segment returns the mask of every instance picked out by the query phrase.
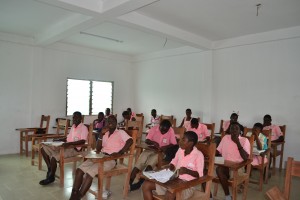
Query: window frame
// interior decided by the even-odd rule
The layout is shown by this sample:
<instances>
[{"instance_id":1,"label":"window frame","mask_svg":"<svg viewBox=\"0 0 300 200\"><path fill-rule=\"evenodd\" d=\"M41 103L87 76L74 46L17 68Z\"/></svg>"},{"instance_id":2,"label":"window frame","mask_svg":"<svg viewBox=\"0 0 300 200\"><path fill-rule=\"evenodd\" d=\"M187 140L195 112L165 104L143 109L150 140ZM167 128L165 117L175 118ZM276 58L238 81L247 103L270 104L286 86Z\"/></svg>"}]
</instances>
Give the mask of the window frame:
<instances>
[{"instance_id":1,"label":"window frame","mask_svg":"<svg viewBox=\"0 0 300 200\"><path fill-rule=\"evenodd\" d=\"M89 115L92 115L92 108L93 110L92 103L93 85L93 81L96 82L106 82L111 83L112 87L112 92L111 90L112 95L111 106L111 113L113 113L114 97L114 81L101 80L87 79L83 79L67 77L66 82L66 103L65 112L66 116L73 116L71 115L67 115L68 111L68 81L69 79L85 81L89 81L90 86L89 97ZM103 111L98 111L101 112L105 112ZM97 114L98 116L98 113Z\"/></svg>"}]
</instances>

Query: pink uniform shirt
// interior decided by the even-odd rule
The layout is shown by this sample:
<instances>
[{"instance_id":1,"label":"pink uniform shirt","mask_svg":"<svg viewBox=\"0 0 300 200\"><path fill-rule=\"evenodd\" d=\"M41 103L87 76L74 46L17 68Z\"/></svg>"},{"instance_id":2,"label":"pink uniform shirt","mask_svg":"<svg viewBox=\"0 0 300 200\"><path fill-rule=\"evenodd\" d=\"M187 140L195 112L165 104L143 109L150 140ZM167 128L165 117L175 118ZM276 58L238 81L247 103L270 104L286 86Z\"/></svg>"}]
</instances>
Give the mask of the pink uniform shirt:
<instances>
[{"instance_id":1,"label":"pink uniform shirt","mask_svg":"<svg viewBox=\"0 0 300 200\"><path fill-rule=\"evenodd\" d=\"M224 159L227 160L235 162L242 162L243 160L239 152L237 145L231 139L231 135L225 135L222 139L217 149L221 154ZM239 140L241 145L246 152L250 155L250 143L246 137L243 137L239 136Z\"/></svg>"},{"instance_id":2,"label":"pink uniform shirt","mask_svg":"<svg viewBox=\"0 0 300 200\"><path fill-rule=\"evenodd\" d=\"M186 130L187 129L190 127L192 116L190 120L186 120L186 116L184 119L184 123L183 126Z\"/></svg>"},{"instance_id":3,"label":"pink uniform shirt","mask_svg":"<svg viewBox=\"0 0 300 200\"><path fill-rule=\"evenodd\" d=\"M199 175L199 177L202 177L203 175L204 161L204 157L202 153L195 147L194 147L191 153L185 156L184 154L184 150L180 148L178 150L176 154L174 159L170 162L177 168L175 169L181 169L179 168L184 167L193 171L197 171ZM183 180L189 181L194 179L196 178L192 176L187 174L181 174L183 175L179 175L179 178Z\"/></svg>"},{"instance_id":4,"label":"pink uniform shirt","mask_svg":"<svg viewBox=\"0 0 300 200\"><path fill-rule=\"evenodd\" d=\"M116 153L120 151L124 146L125 145L127 140L131 138L124 130L120 130L116 129L110 136L109 138L109 132L106 132L102 140L102 149L101 151L109 154Z\"/></svg>"},{"instance_id":5,"label":"pink uniform shirt","mask_svg":"<svg viewBox=\"0 0 300 200\"><path fill-rule=\"evenodd\" d=\"M177 143L174 131L172 127L170 127L169 131L167 133L163 134L162 135L159 129L160 126L159 125L150 129L148 134L146 138L150 140L158 143L160 148L161 147L166 146L170 144L177 144Z\"/></svg>"},{"instance_id":6,"label":"pink uniform shirt","mask_svg":"<svg viewBox=\"0 0 300 200\"><path fill-rule=\"evenodd\" d=\"M73 124L69 134L68 134L67 138L67 142L72 142L82 140L87 140L88 134L88 130L86 126L82 123L81 123L76 127L75 128L75 124Z\"/></svg>"},{"instance_id":7,"label":"pink uniform shirt","mask_svg":"<svg viewBox=\"0 0 300 200\"><path fill-rule=\"evenodd\" d=\"M208 130L206 125L204 124L199 123L197 130L196 128L193 128L189 127L188 126L187 131L192 131L196 133L198 137L198 141L203 141L206 137L210 136L210 132Z\"/></svg>"},{"instance_id":8,"label":"pink uniform shirt","mask_svg":"<svg viewBox=\"0 0 300 200\"><path fill-rule=\"evenodd\" d=\"M97 121L95 123L95 128L99 129L104 127L105 121L105 120L104 118L101 122Z\"/></svg>"},{"instance_id":9,"label":"pink uniform shirt","mask_svg":"<svg viewBox=\"0 0 300 200\"><path fill-rule=\"evenodd\" d=\"M152 127L158 125L159 125L160 121L160 117L157 115L156 115L155 119L152 115L151 118L150 122Z\"/></svg>"},{"instance_id":10,"label":"pink uniform shirt","mask_svg":"<svg viewBox=\"0 0 300 200\"><path fill-rule=\"evenodd\" d=\"M280 127L276 125L273 124L269 126L266 126L262 129L264 130L268 130L272 129L271 137L271 141L277 140L279 137L283 135L283 133L281 131Z\"/></svg>"}]
</instances>

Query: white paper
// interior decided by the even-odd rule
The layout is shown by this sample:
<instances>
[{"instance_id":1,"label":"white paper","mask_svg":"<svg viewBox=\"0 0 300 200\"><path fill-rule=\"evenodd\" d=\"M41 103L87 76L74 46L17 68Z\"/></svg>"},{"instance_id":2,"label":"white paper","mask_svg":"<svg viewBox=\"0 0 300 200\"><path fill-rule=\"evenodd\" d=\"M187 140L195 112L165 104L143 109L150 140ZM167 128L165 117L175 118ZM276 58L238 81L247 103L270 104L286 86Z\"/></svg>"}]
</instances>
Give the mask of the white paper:
<instances>
[{"instance_id":1,"label":"white paper","mask_svg":"<svg viewBox=\"0 0 300 200\"><path fill-rule=\"evenodd\" d=\"M215 163L218 164L224 164L224 158L222 157L215 157Z\"/></svg>"},{"instance_id":2,"label":"white paper","mask_svg":"<svg viewBox=\"0 0 300 200\"><path fill-rule=\"evenodd\" d=\"M53 142L41 142L44 144L51 146L60 146L65 142L59 141L55 141Z\"/></svg>"},{"instance_id":3,"label":"white paper","mask_svg":"<svg viewBox=\"0 0 300 200\"><path fill-rule=\"evenodd\" d=\"M155 172L153 171L146 172L148 171L143 171L143 174L147 177L151 179L154 179L162 183L164 183L170 180L171 177L177 173L177 171L172 171L168 169L164 169L160 171Z\"/></svg>"}]
</instances>

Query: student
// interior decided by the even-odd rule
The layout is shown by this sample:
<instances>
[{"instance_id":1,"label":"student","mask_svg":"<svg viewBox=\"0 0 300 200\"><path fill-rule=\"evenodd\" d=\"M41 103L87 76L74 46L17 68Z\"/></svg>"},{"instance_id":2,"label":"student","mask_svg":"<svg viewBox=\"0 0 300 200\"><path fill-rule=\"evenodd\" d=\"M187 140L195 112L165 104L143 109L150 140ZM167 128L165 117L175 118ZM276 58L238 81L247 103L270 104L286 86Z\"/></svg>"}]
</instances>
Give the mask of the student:
<instances>
[{"instance_id":1,"label":"student","mask_svg":"<svg viewBox=\"0 0 300 200\"><path fill-rule=\"evenodd\" d=\"M236 122L232 122L230 128L230 135L225 135L222 139L218 147L217 146L217 150L216 154L218 155L222 155L222 157L226 160L227 160L235 162L241 162L247 160L250 154L250 143L247 138L243 137L240 136L240 127L239 123ZM222 166L218 166L216 169L216 173L219 179L225 194L225 199L227 200L231 200L232 198L229 192L228 180L230 179L230 171L228 167ZM243 169L242 170L238 172L241 173Z\"/></svg>"},{"instance_id":2,"label":"student","mask_svg":"<svg viewBox=\"0 0 300 200\"><path fill-rule=\"evenodd\" d=\"M164 152L166 152L167 149L172 147L177 144L176 138L175 135L173 128L171 128L171 123L167 120L163 120L160 124L159 126L154 126L156 127L151 128L147 136L146 137L145 143L152 146L154 149L158 149ZM148 150L144 150L139 157L131 173L130 182L130 191L134 190L139 189L144 180L142 179L138 182L134 184L133 183L135 179L137 174L141 171L145 169L147 170L151 170L155 168L155 167L158 162L158 154L154 151Z\"/></svg>"},{"instance_id":3,"label":"student","mask_svg":"<svg viewBox=\"0 0 300 200\"><path fill-rule=\"evenodd\" d=\"M101 132L105 134L100 134L99 138L97 142L97 147L96 152L101 152L107 155L113 156L116 155L120 155L129 150L129 149L133 142L132 138L128 135L125 131L116 129L117 123L117 119L113 116L109 116L107 127L103 128ZM75 178L73 185L72 194L71 192L70 200L78 200L82 198L86 193L90 187L92 183L93 179L98 173L98 163L94 163L92 160L88 159L79 166L76 171ZM117 163L114 160L104 162L104 171L110 170L115 167ZM102 196L103 199L107 199L111 192L106 190L104 190Z\"/></svg>"},{"instance_id":4,"label":"student","mask_svg":"<svg viewBox=\"0 0 300 200\"><path fill-rule=\"evenodd\" d=\"M135 121L135 113L133 112L132 112L131 108L127 108L128 113L129 111L130 120L133 121ZM133 119L134 119L134 120L133 120Z\"/></svg>"},{"instance_id":5,"label":"student","mask_svg":"<svg viewBox=\"0 0 300 200\"><path fill-rule=\"evenodd\" d=\"M192 118L192 116L191 118L192 113L191 109L187 108L189 109L186 109L186 117L184 117L179 127L183 127L187 129L190 127L190 122Z\"/></svg>"},{"instance_id":6,"label":"student","mask_svg":"<svg viewBox=\"0 0 300 200\"><path fill-rule=\"evenodd\" d=\"M272 121L272 120L271 116L267 114L267 115L264 116L263 121L263 130L268 130L272 129L271 141L274 142L280 142L284 140L283 134L279 126L275 125L271 123Z\"/></svg>"},{"instance_id":7,"label":"student","mask_svg":"<svg viewBox=\"0 0 300 200\"><path fill-rule=\"evenodd\" d=\"M263 128L263 125L260 123L255 123L252 129L252 134L254 135L254 139L255 141L253 147L256 148L258 149L256 150L266 150L268 149L267 138L262 132ZM253 160L251 164L254 166L259 165L262 163L262 157L258 155L253 155ZM267 162L267 158L265 158L264 161Z\"/></svg>"},{"instance_id":8,"label":"student","mask_svg":"<svg viewBox=\"0 0 300 200\"><path fill-rule=\"evenodd\" d=\"M119 130L120 129L124 129L125 127L125 122L126 120L131 121L135 121L135 118L131 118L130 113L127 111L123 111L122 115L123 117L123 121L119 122L118 125Z\"/></svg>"},{"instance_id":9,"label":"student","mask_svg":"<svg viewBox=\"0 0 300 200\"><path fill-rule=\"evenodd\" d=\"M101 133L101 129L105 126L105 119L104 114L103 112L99 112L98 117L98 118L93 121L93 128L95 131L96 129L98 133L96 134L95 135L96 140L98 139L99 133L100 131Z\"/></svg>"},{"instance_id":10,"label":"student","mask_svg":"<svg viewBox=\"0 0 300 200\"><path fill-rule=\"evenodd\" d=\"M240 131L240 135L243 135L244 128L238 121L238 114L236 113L232 113L230 117L230 120L226 121L223 121L223 127L222 127L226 134L229 134L230 126L232 123L237 122L239 124L241 132Z\"/></svg>"},{"instance_id":11,"label":"student","mask_svg":"<svg viewBox=\"0 0 300 200\"><path fill-rule=\"evenodd\" d=\"M209 141L210 139L210 134L208 130L206 125L204 124L199 123L198 119L196 118L192 118L190 127L187 128L187 131L192 131L196 133L198 137L198 141L201 142Z\"/></svg>"},{"instance_id":12,"label":"student","mask_svg":"<svg viewBox=\"0 0 300 200\"><path fill-rule=\"evenodd\" d=\"M195 146L198 140L197 133L189 131L184 134L184 136L180 142L180 147L176 154L175 158L171 162L169 168L170 170L174 171L175 169L179 170L179 178L185 181L189 181L203 176L204 161L204 157L201 151L198 150ZM153 195L152 191L155 190L158 195L165 195L165 199L170 199L175 200L176 195L169 192L164 188L150 181L145 181L142 187L143 194L144 200L153 200ZM182 191L181 198L186 199L190 198L193 194L195 188L190 188Z\"/></svg>"},{"instance_id":13,"label":"student","mask_svg":"<svg viewBox=\"0 0 300 200\"><path fill-rule=\"evenodd\" d=\"M108 118L111 114L112 116L110 108L106 108L105 113L105 118Z\"/></svg>"},{"instance_id":14,"label":"student","mask_svg":"<svg viewBox=\"0 0 300 200\"><path fill-rule=\"evenodd\" d=\"M88 130L86 126L82 123L81 122L82 118L82 114L78 111L73 113L73 125L67 137L59 140L66 142L62 144L63 147L67 147L71 145L77 145L84 144L87 139L88 135ZM55 174L57 167L57 162L59 162L60 158L60 147L54 146L49 146L45 144L42 144L41 152L44 160L48 168L46 179L40 181L39 184L42 185L47 185L55 181ZM66 158L84 154L85 152L79 151L82 149L72 148L67 148L69 149L65 149L64 156Z\"/></svg>"},{"instance_id":15,"label":"student","mask_svg":"<svg viewBox=\"0 0 300 200\"><path fill-rule=\"evenodd\" d=\"M157 113L156 109L152 109L151 112L151 118L150 123L146 124L146 128L150 129L155 126L159 124L160 122L160 118L157 114Z\"/></svg>"}]
</instances>

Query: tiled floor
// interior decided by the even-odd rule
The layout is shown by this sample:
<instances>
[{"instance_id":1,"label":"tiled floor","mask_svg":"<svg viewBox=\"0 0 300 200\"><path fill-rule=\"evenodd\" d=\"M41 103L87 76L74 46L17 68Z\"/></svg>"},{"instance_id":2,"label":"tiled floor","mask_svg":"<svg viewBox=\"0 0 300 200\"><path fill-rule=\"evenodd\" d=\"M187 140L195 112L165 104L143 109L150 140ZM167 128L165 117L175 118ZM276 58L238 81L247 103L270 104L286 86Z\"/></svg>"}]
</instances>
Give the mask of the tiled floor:
<instances>
[{"instance_id":1,"label":"tiled floor","mask_svg":"<svg viewBox=\"0 0 300 200\"><path fill-rule=\"evenodd\" d=\"M65 200L69 199L73 181L71 170L71 165L67 165L65 179L65 187L61 188L57 179L52 185L42 187L37 183L46 176L45 170L39 171L36 166L31 166L30 162L30 158L22 157L18 155L5 155L0 157L0 200ZM265 191L275 185L279 185L281 189L284 181L284 173L277 172L276 175L271 178L268 185L263 185L263 192L259 192L256 185L250 184L249 188L248 197L249 200L255 200L264 199L264 195ZM124 179L124 176L121 176L112 178L111 189L113 193L109 199L114 200L118 200L122 199L122 191ZM300 199L300 190L296 191L299 186L300 180L298 179L292 182L294 186L292 190L292 199ZM137 191L130 192L127 199L134 200L138 200L142 199L141 189ZM224 195L220 187L217 199L224 199ZM83 198L89 200L95 199L93 195L89 194Z\"/></svg>"}]
</instances>

